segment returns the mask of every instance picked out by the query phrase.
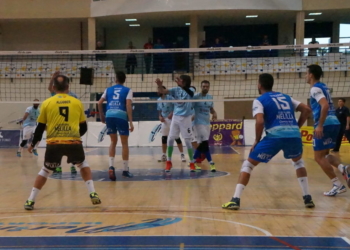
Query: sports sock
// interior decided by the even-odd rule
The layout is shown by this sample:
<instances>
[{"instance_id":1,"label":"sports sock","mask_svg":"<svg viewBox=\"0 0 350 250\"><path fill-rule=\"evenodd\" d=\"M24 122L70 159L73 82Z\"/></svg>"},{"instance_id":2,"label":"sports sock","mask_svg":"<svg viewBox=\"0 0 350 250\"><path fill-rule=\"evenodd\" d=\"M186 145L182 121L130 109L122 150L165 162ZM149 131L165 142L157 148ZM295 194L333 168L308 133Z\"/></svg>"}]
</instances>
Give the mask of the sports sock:
<instances>
[{"instance_id":1,"label":"sports sock","mask_svg":"<svg viewBox=\"0 0 350 250\"><path fill-rule=\"evenodd\" d=\"M38 194L40 190L34 187L33 188L28 199L29 200L35 201L36 197Z\"/></svg>"},{"instance_id":2,"label":"sports sock","mask_svg":"<svg viewBox=\"0 0 350 250\"><path fill-rule=\"evenodd\" d=\"M237 183L236 188L233 198L240 198L243 191L245 187L246 186L242 184L238 184Z\"/></svg>"},{"instance_id":3,"label":"sports sock","mask_svg":"<svg viewBox=\"0 0 350 250\"><path fill-rule=\"evenodd\" d=\"M89 180L85 182L87 188L89 192L90 193L95 192L95 190L93 180Z\"/></svg>"},{"instance_id":4,"label":"sports sock","mask_svg":"<svg viewBox=\"0 0 350 250\"><path fill-rule=\"evenodd\" d=\"M309 194L308 187L308 178L306 177L300 177L299 176L298 181L301 187L303 193L303 197L304 196Z\"/></svg>"},{"instance_id":5,"label":"sports sock","mask_svg":"<svg viewBox=\"0 0 350 250\"><path fill-rule=\"evenodd\" d=\"M114 157L109 157L109 166L112 166L113 168L114 164Z\"/></svg>"}]
</instances>

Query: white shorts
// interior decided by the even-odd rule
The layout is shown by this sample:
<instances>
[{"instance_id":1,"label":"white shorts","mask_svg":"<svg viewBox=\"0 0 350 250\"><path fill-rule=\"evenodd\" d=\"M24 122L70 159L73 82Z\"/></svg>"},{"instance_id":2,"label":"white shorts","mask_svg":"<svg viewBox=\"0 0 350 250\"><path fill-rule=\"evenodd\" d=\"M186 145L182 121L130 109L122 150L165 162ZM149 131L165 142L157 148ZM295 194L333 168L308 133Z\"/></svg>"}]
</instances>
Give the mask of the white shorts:
<instances>
[{"instance_id":1,"label":"white shorts","mask_svg":"<svg viewBox=\"0 0 350 250\"><path fill-rule=\"evenodd\" d=\"M165 122L163 122L161 128L161 132L162 136L168 136L169 134L171 123L173 121L167 118L165 118Z\"/></svg>"},{"instance_id":2,"label":"white shorts","mask_svg":"<svg viewBox=\"0 0 350 250\"><path fill-rule=\"evenodd\" d=\"M210 125L195 125L194 124L193 129L195 136L195 140L192 141L197 141L197 143L200 143L204 141L208 141L210 136Z\"/></svg>"},{"instance_id":3,"label":"white shorts","mask_svg":"<svg viewBox=\"0 0 350 250\"><path fill-rule=\"evenodd\" d=\"M23 140L29 140L31 138L35 131L36 127L37 126L27 126L23 128Z\"/></svg>"},{"instance_id":4,"label":"white shorts","mask_svg":"<svg viewBox=\"0 0 350 250\"><path fill-rule=\"evenodd\" d=\"M169 137L178 138L180 133L184 139L191 139L192 137L192 116L180 116L174 115L172 119L171 125L170 128Z\"/></svg>"},{"instance_id":5,"label":"white shorts","mask_svg":"<svg viewBox=\"0 0 350 250\"><path fill-rule=\"evenodd\" d=\"M192 126L192 135L191 142L197 142L197 131L195 127L196 126Z\"/></svg>"}]
</instances>

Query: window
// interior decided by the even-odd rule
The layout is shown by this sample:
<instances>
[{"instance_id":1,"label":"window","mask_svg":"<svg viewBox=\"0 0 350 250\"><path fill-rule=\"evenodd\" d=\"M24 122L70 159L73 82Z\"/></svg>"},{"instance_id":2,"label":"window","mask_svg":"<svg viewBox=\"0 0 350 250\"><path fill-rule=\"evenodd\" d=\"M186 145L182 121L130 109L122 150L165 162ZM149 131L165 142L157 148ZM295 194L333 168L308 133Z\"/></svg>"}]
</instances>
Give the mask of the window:
<instances>
[{"instance_id":1,"label":"window","mask_svg":"<svg viewBox=\"0 0 350 250\"><path fill-rule=\"evenodd\" d=\"M339 43L350 43L350 24L340 24L340 32ZM348 47L339 47L342 49L348 49Z\"/></svg>"},{"instance_id":2,"label":"window","mask_svg":"<svg viewBox=\"0 0 350 250\"><path fill-rule=\"evenodd\" d=\"M330 43L331 39L330 37L316 37L315 40L321 44L326 44ZM329 52L329 47L319 47L318 51L318 55L322 55ZM308 45L312 40L312 38L304 38L304 45ZM304 55L307 56L308 54L308 49L304 49ZM294 39L294 44L296 44L296 39Z\"/></svg>"}]
</instances>

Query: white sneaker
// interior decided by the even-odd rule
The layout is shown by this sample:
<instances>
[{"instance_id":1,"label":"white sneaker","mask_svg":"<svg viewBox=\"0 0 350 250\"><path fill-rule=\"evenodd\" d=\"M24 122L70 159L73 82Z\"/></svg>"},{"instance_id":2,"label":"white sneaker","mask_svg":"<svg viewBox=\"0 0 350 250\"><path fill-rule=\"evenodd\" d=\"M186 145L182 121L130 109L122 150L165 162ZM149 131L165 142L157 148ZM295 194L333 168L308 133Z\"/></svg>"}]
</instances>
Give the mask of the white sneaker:
<instances>
[{"instance_id":1,"label":"white sneaker","mask_svg":"<svg viewBox=\"0 0 350 250\"><path fill-rule=\"evenodd\" d=\"M336 196L338 194L343 193L347 191L345 186L343 185L339 186L333 185L332 189L330 191L326 192L324 192L324 195L327 196Z\"/></svg>"},{"instance_id":2,"label":"white sneaker","mask_svg":"<svg viewBox=\"0 0 350 250\"><path fill-rule=\"evenodd\" d=\"M350 188L350 165L347 165L343 167L343 173L342 173L344 178L346 181L349 188Z\"/></svg>"},{"instance_id":3,"label":"white sneaker","mask_svg":"<svg viewBox=\"0 0 350 250\"><path fill-rule=\"evenodd\" d=\"M167 159L166 155L162 155L161 160L162 162L166 162L167 160Z\"/></svg>"},{"instance_id":4,"label":"white sneaker","mask_svg":"<svg viewBox=\"0 0 350 250\"><path fill-rule=\"evenodd\" d=\"M186 162L186 159L184 154L181 154L181 160L182 162Z\"/></svg>"}]
</instances>

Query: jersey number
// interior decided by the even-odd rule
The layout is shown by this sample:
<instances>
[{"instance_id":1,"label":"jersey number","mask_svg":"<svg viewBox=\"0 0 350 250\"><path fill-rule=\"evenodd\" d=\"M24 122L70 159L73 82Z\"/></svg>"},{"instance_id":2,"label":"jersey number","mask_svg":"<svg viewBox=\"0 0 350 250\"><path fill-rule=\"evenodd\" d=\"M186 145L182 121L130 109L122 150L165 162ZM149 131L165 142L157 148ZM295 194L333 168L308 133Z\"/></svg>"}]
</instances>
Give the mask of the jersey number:
<instances>
[{"instance_id":1,"label":"jersey number","mask_svg":"<svg viewBox=\"0 0 350 250\"><path fill-rule=\"evenodd\" d=\"M68 120L69 114L69 107L59 107L59 114L65 118L65 122L69 121Z\"/></svg>"},{"instance_id":2,"label":"jersey number","mask_svg":"<svg viewBox=\"0 0 350 250\"><path fill-rule=\"evenodd\" d=\"M272 99L275 103L278 109L281 110L281 109L284 110L289 110L291 109L289 104L288 101L284 100L287 98L285 97L278 97L276 98L272 98Z\"/></svg>"},{"instance_id":3,"label":"jersey number","mask_svg":"<svg viewBox=\"0 0 350 250\"><path fill-rule=\"evenodd\" d=\"M119 100L120 95L120 91L122 90L114 90L113 100L114 99L115 100Z\"/></svg>"}]
</instances>

